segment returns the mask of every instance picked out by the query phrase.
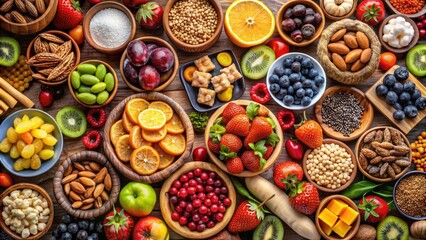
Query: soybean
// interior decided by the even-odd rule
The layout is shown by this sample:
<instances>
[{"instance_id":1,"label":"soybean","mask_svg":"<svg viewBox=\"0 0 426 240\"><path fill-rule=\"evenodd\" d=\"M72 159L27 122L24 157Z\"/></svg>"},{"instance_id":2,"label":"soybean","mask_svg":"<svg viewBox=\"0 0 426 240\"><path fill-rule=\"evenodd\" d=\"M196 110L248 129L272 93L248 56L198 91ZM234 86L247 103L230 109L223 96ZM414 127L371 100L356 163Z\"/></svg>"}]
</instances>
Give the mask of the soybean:
<instances>
[{"instance_id":1,"label":"soybean","mask_svg":"<svg viewBox=\"0 0 426 240\"><path fill-rule=\"evenodd\" d=\"M80 64L77 68L78 72L80 72L82 74L91 74L91 75L95 74L95 73L97 69L95 65L87 63L83 64Z\"/></svg>"},{"instance_id":2,"label":"soybean","mask_svg":"<svg viewBox=\"0 0 426 240\"><path fill-rule=\"evenodd\" d=\"M102 104L106 102L106 101L109 97L109 93L106 91L102 91L104 92L99 93L97 96L96 102L99 104Z\"/></svg>"},{"instance_id":3,"label":"soybean","mask_svg":"<svg viewBox=\"0 0 426 240\"><path fill-rule=\"evenodd\" d=\"M106 86L106 83L102 82L100 82L96 84L91 87L91 92L94 93L99 93L105 90Z\"/></svg>"},{"instance_id":4,"label":"soybean","mask_svg":"<svg viewBox=\"0 0 426 240\"><path fill-rule=\"evenodd\" d=\"M104 64L99 64L97 67L95 74L95 75L100 81L104 81L104 78L107 73L107 70Z\"/></svg>"},{"instance_id":5,"label":"soybean","mask_svg":"<svg viewBox=\"0 0 426 240\"><path fill-rule=\"evenodd\" d=\"M79 93L78 95L77 93L77 98L82 102L89 105L95 104L97 101L97 96L93 94L89 93Z\"/></svg>"},{"instance_id":6,"label":"soybean","mask_svg":"<svg viewBox=\"0 0 426 240\"><path fill-rule=\"evenodd\" d=\"M81 86L80 75L78 71L73 71L71 75L71 82L72 86L74 89L78 89Z\"/></svg>"},{"instance_id":7,"label":"soybean","mask_svg":"<svg viewBox=\"0 0 426 240\"><path fill-rule=\"evenodd\" d=\"M78 89L78 92L81 93L91 93L91 87L87 86L82 84Z\"/></svg>"},{"instance_id":8,"label":"soybean","mask_svg":"<svg viewBox=\"0 0 426 240\"><path fill-rule=\"evenodd\" d=\"M107 73L105 76L104 81L106 85L106 90L109 92L113 90L115 84L114 82L114 78L112 74L113 73Z\"/></svg>"},{"instance_id":9,"label":"soybean","mask_svg":"<svg viewBox=\"0 0 426 240\"><path fill-rule=\"evenodd\" d=\"M82 83L87 85L92 86L100 82L100 80L96 77L93 75L88 74L84 74L82 75L81 75L80 79Z\"/></svg>"}]
</instances>

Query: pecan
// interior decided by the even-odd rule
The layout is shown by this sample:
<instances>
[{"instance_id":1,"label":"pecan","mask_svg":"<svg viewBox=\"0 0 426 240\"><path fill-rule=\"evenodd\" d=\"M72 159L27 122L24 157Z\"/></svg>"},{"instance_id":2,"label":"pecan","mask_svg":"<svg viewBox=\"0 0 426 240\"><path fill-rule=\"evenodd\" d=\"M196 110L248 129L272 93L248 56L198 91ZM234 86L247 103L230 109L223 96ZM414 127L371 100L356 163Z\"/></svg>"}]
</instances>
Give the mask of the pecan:
<instances>
[{"instance_id":1,"label":"pecan","mask_svg":"<svg viewBox=\"0 0 426 240\"><path fill-rule=\"evenodd\" d=\"M23 15L23 16L27 23L30 23L34 21L35 19L27 15Z\"/></svg>"},{"instance_id":2,"label":"pecan","mask_svg":"<svg viewBox=\"0 0 426 240\"><path fill-rule=\"evenodd\" d=\"M394 162L394 163L401 167L406 167L411 165L411 163L407 160L399 159Z\"/></svg>"},{"instance_id":3,"label":"pecan","mask_svg":"<svg viewBox=\"0 0 426 240\"><path fill-rule=\"evenodd\" d=\"M83 165L77 162L74 162L73 164L74 168L79 169L77 170L84 171L85 170Z\"/></svg>"},{"instance_id":4,"label":"pecan","mask_svg":"<svg viewBox=\"0 0 426 240\"><path fill-rule=\"evenodd\" d=\"M49 52L54 53L56 52L60 45L56 43L51 42L49 43L48 44L49 48Z\"/></svg>"},{"instance_id":5,"label":"pecan","mask_svg":"<svg viewBox=\"0 0 426 240\"><path fill-rule=\"evenodd\" d=\"M370 160L370 164L375 165L381 162L382 161L382 157L380 156L376 156L376 157Z\"/></svg>"},{"instance_id":6,"label":"pecan","mask_svg":"<svg viewBox=\"0 0 426 240\"><path fill-rule=\"evenodd\" d=\"M397 159L396 158L395 156L386 156L388 157L383 157L382 160L384 162L393 162Z\"/></svg>"},{"instance_id":7,"label":"pecan","mask_svg":"<svg viewBox=\"0 0 426 240\"><path fill-rule=\"evenodd\" d=\"M66 184L71 182L77 178L77 174L71 174L67 176L62 179L61 184Z\"/></svg>"},{"instance_id":8,"label":"pecan","mask_svg":"<svg viewBox=\"0 0 426 240\"><path fill-rule=\"evenodd\" d=\"M361 151L362 155L363 153L365 157L370 159L376 157L377 155L377 153L370 149L366 148L362 148Z\"/></svg>"},{"instance_id":9,"label":"pecan","mask_svg":"<svg viewBox=\"0 0 426 240\"><path fill-rule=\"evenodd\" d=\"M86 191L85 187L80 183L75 181L74 181L70 183L71 187L72 190L79 194L84 194Z\"/></svg>"},{"instance_id":10,"label":"pecan","mask_svg":"<svg viewBox=\"0 0 426 240\"><path fill-rule=\"evenodd\" d=\"M390 156L390 151L381 147L378 147L375 149L376 153L377 153L381 156L383 157Z\"/></svg>"},{"instance_id":11,"label":"pecan","mask_svg":"<svg viewBox=\"0 0 426 240\"><path fill-rule=\"evenodd\" d=\"M380 176L384 176L382 175L386 172L387 168L389 165L388 163L384 163L380 168L380 173L379 171Z\"/></svg>"},{"instance_id":12,"label":"pecan","mask_svg":"<svg viewBox=\"0 0 426 240\"><path fill-rule=\"evenodd\" d=\"M395 173L398 174L402 172L402 170L397 164L393 163L391 165Z\"/></svg>"},{"instance_id":13,"label":"pecan","mask_svg":"<svg viewBox=\"0 0 426 240\"><path fill-rule=\"evenodd\" d=\"M392 179L395 179L396 175L394 169L390 166L387 167L387 172Z\"/></svg>"},{"instance_id":14,"label":"pecan","mask_svg":"<svg viewBox=\"0 0 426 240\"><path fill-rule=\"evenodd\" d=\"M395 145L400 145L401 141L402 143L403 141L400 135L399 131L393 128L390 128L390 133L392 141Z\"/></svg>"},{"instance_id":15,"label":"pecan","mask_svg":"<svg viewBox=\"0 0 426 240\"><path fill-rule=\"evenodd\" d=\"M60 44L64 43L64 42L61 38L56 36L52 34L46 33L43 33L39 34L40 37L45 39L46 40L50 42L52 42Z\"/></svg>"},{"instance_id":16,"label":"pecan","mask_svg":"<svg viewBox=\"0 0 426 240\"><path fill-rule=\"evenodd\" d=\"M366 169L367 173L371 168L372 166L373 168L373 165L369 164Z\"/></svg>"},{"instance_id":17,"label":"pecan","mask_svg":"<svg viewBox=\"0 0 426 240\"><path fill-rule=\"evenodd\" d=\"M362 169L366 170L368 165L368 162L365 156L361 153L360 152L359 158L359 162Z\"/></svg>"},{"instance_id":18,"label":"pecan","mask_svg":"<svg viewBox=\"0 0 426 240\"><path fill-rule=\"evenodd\" d=\"M384 134L382 130L377 130L374 138L374 141L381 142L383 142L383 136Z\"/></svg>"},{"instance_id":19,"label":"pecan","mask_svg":"<svg viewBox=\"0 0 426 240\"><path fill-rule=\"evenodd\" d=\"M371 142L371 148L376 149L374 148L380 147L380 144L382 144L376 141L372 141L374 142Z\"/></svg>"},{"instance_id":20,"label":"pecan","mask_svg":"<svg viewBox=\"0 0 426 240\"><path fill-rule=\"evenodd\" d=\"M25 3L21 0L14 0L15 5L17 9L18 9L20 13L25 14L27 11L25 5Z\"/></svg>"},{"instance_id":21,"label":"pecan","mask_svg":"<svg viewBox=\"0 0 426 240\"><path fill-rule=\"evenodd\" d=\"M46 81L47 79L45 76L39 73L34 73L36 74L32 74L32 78L39 80L43 80Z\"/></svg>"},{"instance_id":22,"label":"pecan","mask_svg":"<svg viewBox=\"0 0 426 240\"><path fill-rule=\"evenodd\" d=\"M46 11L46 5L43 0L35 0L35 5L39 14L41 15L45 13L44 12Z\"/></svg>"},{"instance_id":23,"label":"pecan","mask_svg":"<svg viewBox=\"0 0 426 240\"><path fill-rule=\"evenodd\" d=\"M104 184L102 183L100 184L98 184L95 188L94 193L93 191L93 196L96 198L100 196L100 195L104 190Z\"/></svg>"},{"instance_id":24,"label":"pecan","mask_svg":"<svg viewBox=\"0 0 426 240\"><path fill-rule=\"evenodd\" d=\"M13 20L10 13L6 13L4 16L8 21L13 22L15 21Z\"/></svg>"},{"instance_id":25,"label":"pecan","mask_svg":"<svg viewBox=\"0 0 426 240\"><path fill-rule=\"evenodd\" d=\"M376 131L373 131L369 133L364 137L363 141L364 143L368 143L372 142L376 134Z\"/></svg>"},{"instance_id":26,"label":"pecan","mask_svg":"<svg viewBox=\"0 0 426 240\"><path fill-rule=\"evenodd\" d=\"M25 5L26 9L29 14L30 15L35 18L39 17L38 16L38 12L37 9L34 5L34 4L27 0L23 0L25 1Z\"/></svg>"},{"instance_id":27,"label":"pecan","mask_svg":"<svg viewBox=\"0 0 426 240\"><path fill-rule=\"evenodd\" d=\"M5 2L4 2L2 6L0 8L0 12L4 13L9 12L12 8L14 4L14 0L9 0Z\"/></svg>"},{"instance_id":28,"label":"pecan","mask_svg":"<svg viewBox=\"0 0 426 240\"><path fill-rule=\"evenodd\" d=\"M61 44L55 52L57 54L62 58L66 58L64 57L66 56L71 52L72 48L72 44L70 40L66 42L62 44Z\"/></svg>"},{"instance_id":29,"label":"pecan","mask_svg":"<svg viewBox=\"0 0 426 240\"><path fill-rule=\"evenodd\" d=\"M389 150L394 148L394 145L392 143L388 142L382 142L381 144L380 142L380 147L386 149L388 149Z\"/></svg>"},{"instance_id":30,"label":"pecan","mask_svg":"<svg viewBox=\"0 0 426 240\"><path fill-rule=\"evenodd\" d=\"M11 18L12 18L14 22L18 23L23 24L27 23L25 19L20 13L16 11L13 11L9 14L11 14Z\"/></svg>"},{"instance_id":31,"label":"pecan","mask_svg":"<svg viewBox=\"0 0 426 240\"><path fill-rule=\"evenodd\" d=\"M391 142L391 134L389 128L385 128L384 132L383 133L383 141L386 142Z\"/></svg>"},{"instance_id":32,"label":"pecan","mask_svg":"<svg viewBox=\"0 0 426 240\"><path fill-rule=\"evenodd\" d=\"M83 204L81 201L77 201L73 203L72 206L74 208L81 208Z\"/></svg>"}]
</instances>

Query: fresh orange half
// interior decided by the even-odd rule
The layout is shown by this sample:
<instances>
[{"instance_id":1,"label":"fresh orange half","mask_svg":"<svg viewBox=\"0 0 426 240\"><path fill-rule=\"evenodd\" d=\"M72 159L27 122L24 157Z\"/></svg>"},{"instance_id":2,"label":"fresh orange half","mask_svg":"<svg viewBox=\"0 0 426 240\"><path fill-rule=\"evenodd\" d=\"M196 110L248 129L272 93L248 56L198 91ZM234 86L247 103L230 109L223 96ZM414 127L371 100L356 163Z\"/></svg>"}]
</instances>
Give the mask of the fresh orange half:
<instances>
[{"instance_id":1,"label":"fresh orange half","mask_svg":"<svg viewBox=\"0 0 426 240\"><path fill-rule=\"evenodd\" d=\"M128 117L126 112L124 110L122 117L122 121L123 121L122 123L125 130L129 133L130 133L132 129L135 124L129 120L129 117Z\"/></svg>"},{"instance_id":2,"label":"fresh orange half","mask_svg":"<svg viewBox=\"0 0 426 240\"><path fill-rule=\"evenodd\" d=\"M160 164L158 169L160 170L165 168L172 164L175 158L175 157L171 155L166 153L158 144L153 144L153 148L158 152L160 159Z\"/></svg>"},{"instance_id":3,"label":"fresh orange half","mask_svg":"<svg viewBox=\"0 0 426 240\"><path fill-rule=\"evenodd\" d=\"M138 117L141 112L148 108L149 104L149 102L144 99L140 98L136 98L131 100L126 104L125 111L130 121L134 123L134 124L138 124Z\"/></svg>"},{"instance_id":4,"label":"fresh orange half","mask_svg":"<svg viewBox=\"0 0 426 240\"><path fill-rule=\"evenodd\" d=\"M182 154L185 150L186 144L185 138L183 134L176 134L178 135L171 134L167 134L165 138L159 142L160 147L167 153L174 156L178 156Z\"/></svg>"},{"instance_id":5,"label":"fresh orange half","mask_svg":"<svg viewBox=\"0 0 426 240\"><path fill-rule=\"evenodd\" d=\"M135 125L130 132L129 138L129 142L130 146L134 149L136 149L142 146L151 146L151 143L145 140L142 136L142 131L140 127L136 125Z\"/></svg>"},{"instance_id":6,"label":"fresh orange half","mask_svg":"<svg viewBox=\"0 0 426 240\"><path fill-rule=\"evenodd\" d=\"M153 148L149 146L142 146L134 151L130 159L130 164L134 171L135 170L138 174L145 175L146 175L154 173L159 168L160 162L160 158L158 152Z\"/></svg>"},{"instance_id":7,"label":"fresh orange half","mask_svg":"<svg viewBox=\"0 0 426 240\"><path fill-rule=\"evenodd\" d=\"M128 162L133 151L133 150L129 144L129 135L127 134L124 135L118 138L118 140L115 146L115 150L118 158L122 161L124 162Z\"/></svg>"},{"instance_id":8,"label":"fresh orange half","mask_svg":"<svg viewBox=\"0 0 426 240\"><path fill-rule=\"evenodd\" d=\"M111 126L110 132L110 136L111 142L112 142L115 147L117 143L119 137L124 135L127 134L127 133L124 128L122 122L122 120L120 120L116 122Z\"/></svg>"},{"instance_id":9,"label":"fresh orange half","mask_svg":"<svg viewBox=\"0 0 426 240\"><path fill-rule=\"evenodd\" d=\"M166 127L164 127L159 130L155 131L151 131L143 129L142 132L142 137L147 141L153 143L158 142L165 138L167 133Z\"/></svg>"},{"instance_id":10,"label":"fresh orange half","mask_svg":"<svg viewBox=\"0 0 426 240\"><path fill-rule=\"evenodd\" d=\"M148 108L155 109L157 109L161 111L165 114L166 118L166 121L168 121L172 118L173 114L173 108L172 110L171 106L164 102L160 101L155 101L150 103Z\"/></svg>"},{"instance_id":11,"label":"fresh orange half","mask_svg":"<svg viewBox=\"0 0 426 240\"><path fill-rule=\"evenodd\" d=\"M275 28L275 24L274 15L268 7L263 2L256 0L243 0L239 1L234 1L226 10L224 21L225 31L229 39L235 44L240 47L246 48L262 44L270 38L274 32Z\"/></svg>"},{"instance_id":12,"label":"fresh orange half","mask_svg":"<svg viewBox=\"0 0 426 240\"><path fill-rule=\"evenodd\" d=\"M161 111L156 109L144 109L139 115L139 125L143 128L141 129L152 131L161 130L159 129L163 128L166 123L166 118L165 114Z\"/></svg>"},{"instance_id":13,"label":"fresh orange half","mask_svg":"<svg viewBox=\"0 0 426 240\"><path fill-rule=\"evenodd\" d=\"M182 122L177 114L173 114L172 118L166 123L166 128L168 133L175 134L179 134L184 132L185 130L185 129Z\"/></svg>"}]
</instances>

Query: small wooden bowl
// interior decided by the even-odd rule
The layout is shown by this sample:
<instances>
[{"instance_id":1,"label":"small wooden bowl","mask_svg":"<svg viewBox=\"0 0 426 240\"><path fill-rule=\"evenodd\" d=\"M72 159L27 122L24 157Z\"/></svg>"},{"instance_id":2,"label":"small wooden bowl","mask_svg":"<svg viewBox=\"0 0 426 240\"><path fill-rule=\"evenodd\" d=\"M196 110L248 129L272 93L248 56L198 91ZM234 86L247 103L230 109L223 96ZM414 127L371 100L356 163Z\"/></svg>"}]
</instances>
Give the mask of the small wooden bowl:
<instances>
[{"instance_id":1,"label":"small wooden bowl","mask_svg":"<svg viewBox=\"0 0 426 240\"><path fill-rule=\"evenodd\" d=\"M105 153L108 158L117 170L123 175L130 180L149 184L159 182L169 177L174 172L183 165L190 155L194 140L194 133L193 128L188 116L183 108L173 99L161 93L155 92L149 93L140 93L129 96L120 102L110 113L104 128L104 140L103 144ZM141 175L137 173L127 164L119 160L116 155L114 147L111 142L110 135L110 129L113 124L121 118L127 102L135 98L142 98L148 101L153 101L157 100L162 101L170 105L175 112L180 118L185 128L186 147L185 152L168 167L149 175Z\"/></svg>"},{"instance_id":2,"label":"small wooden bowl","mask_svg":"<svg viewBox=\"0 0 426 240\"><path fill-rule=\"evenodd\" d=\"M322 97L315 106L315 115L318 122L321 126L325 134L330 137L342 141L351 141L358 138L360 136L369 128L373 120L374 116L374 110L372 105L365 96L363 92L356 88L352 87L332 86L325 91ZM354 130L348 137L343 135L341 132L336 131L323 122L323 120L321 112L323 103L327 96L338 94L338 93L349 94L353 94L356 99L360 102L360 104L364 109L364 113L361 120L361 124L358 129Z\"/></svg>"},{"instance_id":3,"label":"small wooden bowl","mask_svg":"<svg viewBox=\"0 0 426 240\"><path fill-rule=\"evenodd\" d=\"M75 54L75 66L77 66L80 61L80 59L81 55L79 46L71 36L64 32L56 30L50 30L43 33L48 33L61 37L61 38L67 40L65 41L71 40L73 48L73 50ZM38 36L37 36L29 43L26 54L26 58L29 59L36 54L33 49L33 48L35 41L36 40ZM53 81L35 80L42 84L50 86L54 86L63 84L67 81L67 77L62 80L58 81ZM32 74L34 74L35 73L33 69L34 68L30 68Z\"/></svg>"},{"instance_id":4,"label":"small wooden bowl","mask_svg":"<svg viewBox=\"0 0 426 240\"><path fill-rule=\"evenodd\" d=\"M215 0L207 0L214 8L216 12L218 17L217 26L215 31L211 38L205 42L200 44L194 45L186 43L180 40L173 34L169 25L169 14L171 9L178 0L169 0L166 5L164 9L163 18L163 26L166 34L170 41L178 48L186 52L201 52L206 50L213 46L219 38L221 34L223 25L223 11L219 1Z\"/></svg>"},{"instance_id":5,"label":"small wooden bowl","mask_svg":"<svg viewBox=\"0 0 426 240\"><path fill-rule=\"evenodd\" d=\"M64 210L71 215L77 218L84 218L82 219L95 218L104 215L111 210L118 199L119 194L120 190L120 178L107 158L102 154L97 152L91 151L83 151L72 154L65 159L61 163L55 173L53 180L53 190L57 201ZM112 183L112 188L110 192L108 201L104 202L101 208L95 208L88 210L82 210L73 208L71 205L72 204L66 195L64 191L63 185L61 184L64 174L66 170L72 163L77 162L81 162L84 161L92 161L106 167L111 177Z\"/></svg>"},{"instance_id":6,"label":"small wooden bowl","mask_svg":"<svg viewBox=\"0 0 426 240\"><path fill-rule=\"evenodd\" d=\"M175 232L187 238L194 239L203 239L208 238L216 234L225 228L233 216L236 205L236 193L232 183L227 174L222 171L214 165L210 163L204 162L189 162L185 164L165 181L162 186L160 194L160 206L162 215L165 221L170 228ZM169 201L168 192L173 183L173 181L183 174L190 171L195 170L193 169L200 168L204 170L215 172L222 180L228 189L228 196L231 200L231 205L227 209L223 220L215 225L213 228L208 228L201 233L196 231L191 231L186 227L181 226L178 222L171 219L172 207Z\"/></svg>"},{"instance_id":7,"label":"small wooden bowl","mask_svg":"<svg viewBox=\"0 0 426 240\"><path fill-rule=\"evenodd\" d=\"M399 54L407 52L413 47L416 45L419 39L419 31L414 21L405 15L399 14L394 14L389 16L384 20L383 20L380 26L378 35L380 42L385 49L389 51L394 53ZM398 17L403 17L406 21L410 23L414 30L414 35L410 43L406 47L398 48L391 47L388 43L383 40L383 36L384 34L383 32L384 28L388 23L391 19L397 18Z\"/></svg>"},{"instance_id":8,"label":"small wooden bowl","mask_svg":"<svg viewBox=\"0 0 426 240\"><path fill-rule=\"evenodd\" d=\"M358 207L357 206L352 200L345 196L341 195L332 195L325 198L321 201L316 213L315 220L315 224L317 228L317 229L322 236L323 237L328 240L349 240L353 238L354 236L358 231L359 225L360 227L361 218L360 213L354 223L352 223L351 228L348 232L344 238L342 238L339 236L335 234L333 234L329 236L323 231L320 225L320 220L318 217L321 212L328 204L332 199L337 199L341 200L347 204L357 212L359 213Z\"/></svg>"},{"instance_id":9,"label":"small wooden bowl","mask_svg":"<svg viewBox=\"0 0 426 240\"><path fill-rule=\"evenodd\" d=\"M308 172L307 168L307 164L308 156L313 150L314 149L309 149L305 152L302 164L304 174L309 182L310 182L321 191L329 193L333 193L342 191L352 184L356 176L357 170L357 165L353 151L344 143L337 140L331 139L324 139L323 142L325 144L331 144L333 143L339 145L339 146L344 148L346 151L351 157L352 162L354 166L352 173L350 174L350 178L345 184L340 187L335 189L327 188L328 187L318 185L316 182L311 179L311 177Z\"/></svg>"},{"instance_id":10,"label":"small wooden bowl","mask_svg":"<svg viewBox=\"0 0 426 240\"><path fill-rule=\"evenodd\" d=\"M354 13L357 7L357 2L359 1L353 1L353 4L351 10L346 14L342 16L336 16L329 13L325 10L324 1L326 0L320 0L320 6L323 11L326 18L331 20L336 21L348 18Z\"/></svg>"},{"instance_id":11,"label":"small wooden bowl","mask_svg":"<svg viewBox=\"0 0 426 240\"><path fill-rule=\"evenodd\" d=\"M284 140L283 132L279 124L277 119L273 113L273 112L269 110L269 116L276 124L274 131L278 136L280 140L276 145L272 154L267 160L264 168L256 172L245 170L243 172L236 174L232 174L228 171L226 166L225 161L221 161L216 154L212 152L209 148L207 148L208 154L211 160L222 170L229 174L240 177L252 177L258 175L272 167L275 162L278 158L281 152ZM213 113L208 122L206 128L204 136L205 146L209 145L208 144L209 136L209 130L216 120L218 118L222 115L222 113L226 107L229 103L222 106ZM243 106L244 108L252 102L247 100L237 100L231 102Z\"/></svg>"},{"instance_id":12,"label":"small wooden bowl","mask_svg":"<svg viewBox=\"0 0 426 240\"><path fill-rule=\"evenodd\" d=\"M108 72L112 73L112 74L114 78L114 88L109 94L109 98L102 104L91 104L93 105L86 104L80 101L75 94L75 91L72 86L71 81L71 76L72 72L76 70L79 64L76 65L74 67L70 73L68 77L68 87L71 94L75 101L84 106L90 108L99 108L105 106L110 103L115 96L117 92L118 88L118 78L114 69L107 63L103 61L99 60L88 60L86 61L80 63L80 64L89 63L97 65L102 64L106 65L107 71Z\"/></svg>"},{"instance_id":13,"label":"small wooden bowl","mask_svg":"<svg viewBox=\"0 0 426 240\"><path fill-rule=\"evenodd\" d=\"M385 0L383 1L390 11L391 12L396 14L400 14L405 16L409 18L417 18L425 14L426 12L426 4L419 12L412 14L404 14L400 12L395 8L393 6L390 2L390 0Z\"/></svg>"},{"instance_id":14,"label":"small wooden bowl","mask_svg":"<svg viewBox=\"0 0 426 240\"><path fill-rule=\"evenodd\" d=\"M31 235L26 238L22 238L20 233L18 234L10 229L5 223L2 216L0 219L0 223L1 229L7 233L11 238L18 240L34 240L42 238L49 230L53 222L54 218L54 206L49 194L41 187L35 184L29 183L16 183L10 187L5 190L0 196L0 208L2 212L3 199L10 194L14 190L26 189L30 189L34 191L37 191L40 195L46 199L50 212L48 221L46 225L45 229L39 232L35 235Z\"/></svg>"},{"instance_id":15,"label":"small wooden bowl","mask_svg":"<svg viewBox=\"0 0 426 240\"><path fill-rule=\"evenodd\" d=\"M91 7L87 12L84 17L83 22L83 30L86 41L95 49L100 52L108 54L116 54L123 51L127 46L129 42L133 39L136 33L137 28L136 27L136 21L131 11L127 7L120 3L112 1L105 1ZM131 26L131 32L129 38L121 45L114 48L109 48L103 47L99 45L95 42L91 36L90 31L90 23L92 19L98 12L108 8L114 8L123 12L129 19Z\"/></svg>"},{"instance_id":16,"label":"small wooden bowl","mask_svg":"<svg viewBox=\"0 0 426 240\"><path fill-rule=\"evenodd\" d=\"M173 53L174 57L174 65L172 69L165 73L160 74L160 85L151 91L160 91L164 90L167 86L171 84L175 78L179 68L179 61L178 56L175 50L169 43L162 39L157 37L149 36L141 37L135 40L140 40L146 43L153 43L159 45L159 46L168 48ZM120 73L123 80L129 88L136 92L148 92L145 90L140 87L136 86L129 82L125 76L124 71L124 62L127 56L127 47L123 53L121 58L119 68L120 66Z\"/></svg>"},{"instance_id":17,"label":"small wooden bowl","mask_svg":"<svg viewBox=\"0 0 426 240\"><path fill-rule=\"evenodd\" d=\"M46 27L53 19L56 13L58 5L58 0L49 0L49 3L47 4L45 12L32 22L23 24L12 22L7 19L2 15L0 15L0 27L5 30L12 33L22 35L29 35L40 31ZM4 2L6 1L1 1Z\"/></svg>"},{"instance_id":18,"label":"small wooden bowl","mask_svg":"<svg viewBox=\"0 0 426 240\"><path fill-rule=\"evenodd\" d=\"M365 132L364 133L358 140L355 147L355 155L357 162L358 168L364 176L365 176L374 181L384 183L393 181L399 178L407 172L408 172L410 167L409 166L405 167L401 173L397 174L395 178L396 179L388 178L378 178L371 175L362 168L360 163L359 160L359 155L364 138L367 134L373 131L379 130L383 130L387 127L388 128L392 128L398 131L401 135L404 140L405 144L408 146L410 146L410 143L405 134L398 130L398 129L388 126L379 126L370 129ZM409 152L407 157L409 160L411 164L412 161L412 157L411 159L412 152L410 147L410 152Z\"/></svg>"},{"instance_id":19,"label":"small wooden bowl","mask_svg":"<svg viewBox=\"0 0 426 240\"><path fill-rule=\"evenodd\" d=\"M306 46L312 43L318 38L319 38L325 26L325 16L322 10L318 4L313 1L309 0L299 0L297 1L289 1L285 2L279 10L276 16L276 27L279 34L285 41L291 45L298 47L301 47ZM284 31L281 26L282 25L283 15L287 9L296 5L301 4L311 8L317 13L321 14L322 18L322 21L319 26L314 30L316 30L314 35L311 39L307 40L305 39L301 42L300 43L293 41L293 40L290 36L290 34Z\"/></svg>"}]
</instances>

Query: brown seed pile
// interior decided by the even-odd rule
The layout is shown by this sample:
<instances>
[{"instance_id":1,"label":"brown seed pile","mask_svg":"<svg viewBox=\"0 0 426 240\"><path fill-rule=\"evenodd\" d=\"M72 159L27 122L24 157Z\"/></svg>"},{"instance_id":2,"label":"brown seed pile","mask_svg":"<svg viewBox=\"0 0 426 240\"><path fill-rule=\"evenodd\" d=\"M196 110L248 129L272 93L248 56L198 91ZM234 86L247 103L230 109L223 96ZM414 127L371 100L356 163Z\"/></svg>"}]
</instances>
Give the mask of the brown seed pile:
<instances>
[{"instance_id":1,"label":"brown seed pile","mask_svg":"<svg viewBox=\"0 0 426 240\"><path fill-rule=\"evenodd\" d=\"M169 19L169 25L174 36L184 42L193 45L201 44L209 40L213 35L216 29L218 22L218 18L217 13L212 5L206 0L182 0L176 2L170 10Z\"/></svg>"},{"instance_id":2,"label":"brown seed pile","mask_svg":"<svg viewBox=\"0 0 426 240\"><path fill-rule=\"evenodd\" d=\"M43 1L45 0L8 0L3 2L0 7L0 13L8 20L15 23L24 24L32 22L44 14L46 10L46 6L49 4L49 0Z\"/></svg>"},{"instance_id":3,"label":"brown seed pile","mask_svg":"<svg viewBox=\"0 0 426 240\"><path fill-rule=\"evenodd\" d=\"M413 174L401 180L397 187L395 196L396 202L402 212L414 217L422 217L426 216L426 176L422 174Z\"/></svg>"}]
</instances>

